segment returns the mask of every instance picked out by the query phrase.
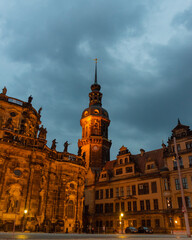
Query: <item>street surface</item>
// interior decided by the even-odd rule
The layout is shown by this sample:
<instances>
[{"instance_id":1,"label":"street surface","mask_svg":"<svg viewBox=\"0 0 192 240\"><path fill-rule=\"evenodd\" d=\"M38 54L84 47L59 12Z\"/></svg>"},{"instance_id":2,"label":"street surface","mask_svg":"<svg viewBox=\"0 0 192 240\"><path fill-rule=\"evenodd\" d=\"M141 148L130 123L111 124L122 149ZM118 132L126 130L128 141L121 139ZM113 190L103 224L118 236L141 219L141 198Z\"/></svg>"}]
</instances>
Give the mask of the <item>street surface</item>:
<instances>
[{"instance_id":1,"label":"street surface","mask_svg":"<svg viewBox=\"0 0 192 240\"><path fill-rule=\"evenodd\" d=\"M85 240L96 239L103 240L108 239L113 240L120 239L137 240L141 239L146 240L156 239L161 240L180 239L178 240L188 239L192 239L192 238L187 238L187 236L183 235L178 235L158 234L149 234L151 235L145 234L63 234L57 233L59 234L49 233L8 233L0 232L0 239L7 240L15 239L16 240L22 239L23 240L31 239L38 240L45 239L49 240L50 239L54 240L59 239L69 239L74 240L72 239Z\"/></svg>"}]
</instances>

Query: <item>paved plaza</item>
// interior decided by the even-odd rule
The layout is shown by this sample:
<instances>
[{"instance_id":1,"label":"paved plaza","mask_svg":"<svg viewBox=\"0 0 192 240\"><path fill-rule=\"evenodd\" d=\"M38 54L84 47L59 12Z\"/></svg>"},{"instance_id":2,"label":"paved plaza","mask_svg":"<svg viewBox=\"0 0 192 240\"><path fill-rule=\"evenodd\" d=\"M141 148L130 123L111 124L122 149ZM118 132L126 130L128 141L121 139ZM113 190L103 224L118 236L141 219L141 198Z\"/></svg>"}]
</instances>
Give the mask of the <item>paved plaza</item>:
<instances>
[{"instance_id":1,"label":"paved plaza","mask_svg":"<svg viewBox=\"0 0 192 240\"><path fill-rule=\"evenodd\" d=\"M80 240L89 239L97 239L101 240L108 239L113 240L118 239L122 239L137 240L141 239L145 240L152 239L164 240L169 239L180 239L178 240L187 239L192 239L192 238L187 238L187 236L183 235L178 235L158 234L153 234L149 235L145 234L60 234L40 233L14 233L16 234L10 233L0 233L0 239L6 240L15 239L15 240L22 239L22 240L27 239L32 239L36 240L45 239L49 240L50 239L54 240L55 239L76 239Z\"/></svg>"}]
</instances>

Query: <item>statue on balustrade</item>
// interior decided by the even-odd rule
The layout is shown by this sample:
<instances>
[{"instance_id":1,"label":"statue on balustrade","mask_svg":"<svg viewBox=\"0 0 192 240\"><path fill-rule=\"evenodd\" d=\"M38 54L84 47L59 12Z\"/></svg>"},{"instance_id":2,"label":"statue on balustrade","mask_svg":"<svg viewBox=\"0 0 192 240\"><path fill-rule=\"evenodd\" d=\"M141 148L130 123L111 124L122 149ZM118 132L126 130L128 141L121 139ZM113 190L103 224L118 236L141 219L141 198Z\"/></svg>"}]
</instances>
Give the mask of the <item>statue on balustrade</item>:
<instances>
[{"instance_id":1,"label":"statue on balustrade","mask_svg":"<svg viewBox=\"0 0 192 240\"><path fill-rule=\"evenodd\" d=\"M7 91L7 88L5 86L2 90L2 94L5 95L6 95Z\"/></svg>"},{"instance_id":2,"label":"statue on balustrade","mask_svg":"<svg viewBox=\"0 0 192 240\"><path fill-rule=\"evenodd\" d=\"M46 136L47 132L46 128L42 127L44 126L42 125L39 130L39 133L38 138L45 139L46 139ZM55 143L56 143L56 142L55 141Z\"/></svg>"},{"instance_id":3,"label":"statue on balustrade","mask_svg":"<svg viewBox=\"0 0 192 240\"><path fill-rule=\"evenodd\" d=\"M41 116L42 107L40 107L38 111L39 116Z\"/></svg>"},{"instance_id":4,"label":"statue on balustrade","mask_svg":"<svg viewBox=\"0 0 192 240\"><path fill-rule=\"evenodd\" d=\"M32 95L31 94L28 98L28 102L30 105L33 99Z\"/></svg>"},{"instance_id":5,"label":"statue on balustrade","mask_svg":"<svg viewBox=\"0 0 192 240\"><path fill-rule=\"evenodd\" d=\"M64 144L64 152L67 152L68 150L68 146L70 145L67 140Z\"/></svg>"},{"instance_id":6,"label":"statue on balustrade","mask_svg":"<svg viewBox=\"0 0 192 240\"><path fill-rule=\"evenodd\" d=\"M52 150L56 150L56 145L57 143L55 138L52 142L51 150L52 148Z\"/></svg>"}]
</instances>

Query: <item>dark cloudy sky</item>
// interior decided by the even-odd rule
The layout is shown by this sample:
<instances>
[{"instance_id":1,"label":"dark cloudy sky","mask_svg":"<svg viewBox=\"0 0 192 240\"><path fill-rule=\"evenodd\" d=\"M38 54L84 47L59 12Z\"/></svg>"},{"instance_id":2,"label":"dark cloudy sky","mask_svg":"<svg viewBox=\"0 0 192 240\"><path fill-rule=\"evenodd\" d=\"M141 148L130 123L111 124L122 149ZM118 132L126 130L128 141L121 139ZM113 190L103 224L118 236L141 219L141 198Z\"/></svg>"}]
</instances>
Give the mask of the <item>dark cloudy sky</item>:
<instances>
[{"instance_id":1,"label":"dark cloudy sky","mask_svg":"<svg viewBox=\"0 0 192 240\"><path fill-rule=\"evenodd\" d=\"M69 148L70 152L77 153L77 142L81 135L80 119L82 111L88 106L88 94L94 78L94 58L98 57L98 81L101 85L103 96L103 107L108 110L111 121L109 132L109 137L112 141L111 158L114 159L122 145L127 146L132 153L138 153L141 147L147 151L160 148L163 139L166 142L176 124L179 116L181 123L192 126L192 23L192 0L51 0L0 0L0 84L1 90L5 85L8 90L7 95L27 101L29 94L33 95L33 105L37 110L42 106L42 122L48 131L48 146L52 145L51 140L56 138L58 142L57 149L63 151L63 142L67 140L72 144Z\"/></svg>"}]
</instances>

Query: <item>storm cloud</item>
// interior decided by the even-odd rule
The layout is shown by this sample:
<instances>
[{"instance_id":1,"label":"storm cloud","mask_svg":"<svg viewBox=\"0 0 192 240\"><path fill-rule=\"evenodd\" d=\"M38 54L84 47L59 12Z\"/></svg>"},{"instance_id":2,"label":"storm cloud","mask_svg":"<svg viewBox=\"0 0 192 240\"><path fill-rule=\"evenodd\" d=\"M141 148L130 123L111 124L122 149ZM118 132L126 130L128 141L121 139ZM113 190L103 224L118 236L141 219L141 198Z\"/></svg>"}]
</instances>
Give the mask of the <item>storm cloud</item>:
<instances>
[{"instance_id":1,"label":"storm cloud","mask_svg":"<svg viewBox=\"0 0 192 240\"><path fill-rule=\"evenodd\" d=\"M192 126L191 94L192 82L192 1L168 0L157 1L151 0L104 0L67 0L63 1L59 0L7 1L1 0L0 5L0 78L1 88L6 86L8 90L7 95L26 101L29 95L33 95L33 106L37 109L43 106L42 117L42 124L48 129L48 146L52 145L51 140L56 138L58 142L57 149L62 152L65 140L70 141L69 151L77 154L77 142L81 137L80 117L83 110L87 107L89 102L88 95L94 79L94 58L98 57L98 78L103 96L103 106L109 113L111 123L109 129L109 137L112 141L111 158L114 159L122 145L127 146L132 153L138 153L141 147L147 151L160 148L162 141L166 142L177 122L177 118L180 117L181 123Z\"/></svg>"}]
</instances>

